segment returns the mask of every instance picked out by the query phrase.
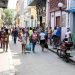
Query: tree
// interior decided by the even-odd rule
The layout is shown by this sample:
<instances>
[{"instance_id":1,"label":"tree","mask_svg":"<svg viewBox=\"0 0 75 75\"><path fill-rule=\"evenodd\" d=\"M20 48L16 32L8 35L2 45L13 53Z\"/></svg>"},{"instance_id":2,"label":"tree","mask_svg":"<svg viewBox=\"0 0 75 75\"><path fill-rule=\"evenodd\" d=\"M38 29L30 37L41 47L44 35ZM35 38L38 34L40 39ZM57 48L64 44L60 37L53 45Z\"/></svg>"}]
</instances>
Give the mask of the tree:
<instances>
[{"instance_id":1,"label":"tree","mask_svg":"<svg viewBox=\"0 0 75 75\"><path fill-rule=\"evenodd\" d=\"M4 20L4 24L7 25L12 25L12 24L14 20L14 10L10 9L4 9L4 15L5 13Z\"/></svg>"}]
</instances>

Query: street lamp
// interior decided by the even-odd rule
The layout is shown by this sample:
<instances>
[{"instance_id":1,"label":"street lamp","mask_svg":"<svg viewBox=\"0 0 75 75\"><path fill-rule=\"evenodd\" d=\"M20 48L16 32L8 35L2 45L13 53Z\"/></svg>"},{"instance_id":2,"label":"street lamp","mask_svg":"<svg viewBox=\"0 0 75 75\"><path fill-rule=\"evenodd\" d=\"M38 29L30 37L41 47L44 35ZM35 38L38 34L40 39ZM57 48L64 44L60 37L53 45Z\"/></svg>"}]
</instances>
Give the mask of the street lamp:
<instances>
[{"instance_id":1,"label":"street lamp","mask_svg":"<svg viewBox=\"0 0 75 75\"><path fill-rule=\"evenodd\" d=\"M64 4L61 2L59 2L58 5L60 12L60 16L61 14L60 19L60 25L62 28L62 8ZM62 29L61 27L61 33L60 40L61 42L62 33Z\"/></svg>"},{"instance_id":2,"label":"street lamp","mask_svg":"<svg viewBox=\"0 0 75 75\"><path fill-rule=\"evenodd\" d=\"M61 12L60 23L62 27L62 10L63 4L64 3L60 2L58 4L59 9Z\"/></svg>"},{"instance_id":3,"label":"street lamp","mask_svg":"<svg viewBox=\"0 0 75 75\"><path fill-rule=\"evenodd\" d=\"M58 5L59 8L62 8L63 7L63 3L61 2L59 2Z\"/></svg>"}]
</instances>

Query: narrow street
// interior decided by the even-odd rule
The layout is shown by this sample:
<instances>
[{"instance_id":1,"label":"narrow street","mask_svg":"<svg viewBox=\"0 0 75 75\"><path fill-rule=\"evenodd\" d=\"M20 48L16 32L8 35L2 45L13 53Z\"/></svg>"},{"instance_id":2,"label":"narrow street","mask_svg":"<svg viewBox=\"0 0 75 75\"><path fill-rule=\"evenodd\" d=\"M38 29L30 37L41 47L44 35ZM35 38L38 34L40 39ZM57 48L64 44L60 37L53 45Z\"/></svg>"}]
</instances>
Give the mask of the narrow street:
<instances>
[{"instance_id":1,"label":"narrow street","mask_svg":"<svg viewBox=\"0 0 75 75\"><path fill-rule=\"evenodd\" d=\"M16 45L13 44L12 40L10 40L9 48L10 48L13 60L16 73L16 75L75 75L75 65L70 64L65 62L61 60L60 59L57 55L47 50L46 49L43 53L41 50L40 46L38 44L36 47L36 53L32 53L31 51L31 53L23 54L21 52L21 46L19 42L18 41Z\"/></svg>"},{"instance_id":2,"label":"narrow street","mask_svg":"<svg viewBox=\"0 0 75 75\"><path fill-rule=\"evenodd\" d=\"M0 75L75 75L75 0L0 0L0 48ZM27 48L29 49L30 45L27 44L27 37L29 37L29 41L31 41L33 45L33 53L32 51L28 53L21 53L24 51L22 51L25 47L25 43ZM39 44L37 44L36 43L38 41L36 40L40 40L40 43L42 47L42 50ZM17 37L19 38L16 44L16 39ZM42 51L44 46L47 48ZM71 61L66 61L66 59ZM6 51L4 51L5 49L6 46ZM35 52L34 50L34 46L35 47ZM36 44L36 47L35 46L35 44ZM22 50L21 48L22 45ZM8 48L8 52L7 50Z\"/></svg>"}]
</instances>

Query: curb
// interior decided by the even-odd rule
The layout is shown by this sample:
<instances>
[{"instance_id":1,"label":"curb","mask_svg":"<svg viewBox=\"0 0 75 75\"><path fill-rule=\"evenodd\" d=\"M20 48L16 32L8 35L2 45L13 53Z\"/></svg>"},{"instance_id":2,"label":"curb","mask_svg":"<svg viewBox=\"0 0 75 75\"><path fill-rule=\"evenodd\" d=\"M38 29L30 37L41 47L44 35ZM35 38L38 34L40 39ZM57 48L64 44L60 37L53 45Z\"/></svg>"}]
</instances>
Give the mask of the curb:
<instances>
[{"instance_id":1,"label":"curb","mask_svg":"<svg viewBox=\"0 0 75 75\"><path fill-rule=\"evenodd\" d=\"M56 49L54 49L49 46L48 45L48 50L56 54L57 54Z\"/></svg>"}]
</instances>

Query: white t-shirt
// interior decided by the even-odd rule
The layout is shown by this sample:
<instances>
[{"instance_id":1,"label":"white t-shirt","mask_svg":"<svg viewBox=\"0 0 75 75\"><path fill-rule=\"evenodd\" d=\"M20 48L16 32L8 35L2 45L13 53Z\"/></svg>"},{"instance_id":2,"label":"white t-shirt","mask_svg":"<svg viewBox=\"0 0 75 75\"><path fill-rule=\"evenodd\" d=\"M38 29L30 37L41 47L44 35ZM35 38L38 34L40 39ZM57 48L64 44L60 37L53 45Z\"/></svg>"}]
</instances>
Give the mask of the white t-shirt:
<instances>
[{"instance_id":1,"label":"white t-shirt","mask_svg":"<svg viewBox=\"0 0 75 75\"><path fill-rule=\"evenodd\" d=\"M56 35L57 30L53 30L55 31L51 34L53 35Z\"/></svg>"},{"instance_id":2,"label":"white t-shirt","mask_svg":"<svg viewBox=\"0 0 75 75\"><path fill-rule=\"evenodd\" d=\"M45 40L45 33L41 32L39 36L40 36L40 40Z\"/></svg>"},{"instance_id":3,"label":"white t-shirt","mask_svg":"<svg viewBox=\"0 0 75 75\"><path fill-rule=\"evenodd\" d=\"M66 32L65 36L66 34L66 38L69 38L69 36L71 33L71 31L67 32Z\"/></svg>"}]
</instances>

